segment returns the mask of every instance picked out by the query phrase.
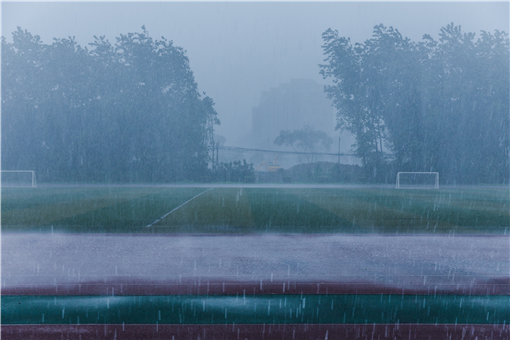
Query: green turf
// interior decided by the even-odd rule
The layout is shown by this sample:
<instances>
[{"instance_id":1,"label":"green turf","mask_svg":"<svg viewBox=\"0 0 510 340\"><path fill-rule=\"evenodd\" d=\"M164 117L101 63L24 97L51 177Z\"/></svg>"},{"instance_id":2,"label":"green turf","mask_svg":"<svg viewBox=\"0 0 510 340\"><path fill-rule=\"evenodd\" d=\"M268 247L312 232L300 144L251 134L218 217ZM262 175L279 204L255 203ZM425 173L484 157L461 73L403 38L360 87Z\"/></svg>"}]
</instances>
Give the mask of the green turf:
<instances>
[{"instance_id":1,"label":"green turf","mask_svg":"<svg viewBox=\"0 0 510 340\"><path fill-rule=\"evenodd\" d=\"M148 228L146 226L208 188L184 188L140 187L49 188L3 188L2 193L2 231L42 231L136 233L249 233L272 232L298 233L469 233L508 234L510 230L510 209L508 188L484 188L425 190L401 190L386 188L328 189L322 188L299 189L287 188L215 188L204 193Z\"/></svg>"},{"instance_id":2,"label":"green turf","mask_svg":"<svg viewBox=\"0 0 510 340\"><path fill-rule=\"evenodd\" d=\"M195 232L243 233L248 232L330 233L342 232L348 233L508 233L510 229L508 190L502 189L426 190L364 189L281 189L255 188L231 189L214 189L186 205L154 226L157 231L184 232L191 230Z\"/></svg>"},{"instance_id":3,"label":"green turf","mask_svg":"<svg viewBox=\"0 0 510 340\"><path fill-rule=\"evenodd\" d=\"M510 296L461 296L449 295L443 296L385 295L267 295L245 296L241 295L235 296L2 296L1 305L1 324L128 324L227 324L298 323L371 323L476 324L508 324L510 313Z\"/></svg>"},{"instance_id":4,"label":"green turf","mask_svg":"<svg viewBox=\"0 0 510 340\"><path fill-rule=\"evenodd\" d=\"M146 226L165 214L205 190L201 188L174 188L170 189L147 187L125 188L127 187L99 188L8 188L2 189L2 231L39 231L46 232L50 231L79 232L126 232L131 233L148 232Z\"/></svg>"}]
</instances>

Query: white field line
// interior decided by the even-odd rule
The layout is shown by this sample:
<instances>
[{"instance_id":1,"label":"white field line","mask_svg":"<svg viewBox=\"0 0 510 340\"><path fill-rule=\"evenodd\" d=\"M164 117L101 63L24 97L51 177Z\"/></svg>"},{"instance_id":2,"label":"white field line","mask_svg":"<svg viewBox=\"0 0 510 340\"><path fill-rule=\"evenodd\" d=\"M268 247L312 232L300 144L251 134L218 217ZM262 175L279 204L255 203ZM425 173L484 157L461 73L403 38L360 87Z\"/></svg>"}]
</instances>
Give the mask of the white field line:
<instances>
[{"instance_id":1,"label":"white field line","mask_svg":"<svg viewBox=\"0 0 510 340\"><path fill-rule=\"evenodd\" d=\"M214 188L209 188L209 189L205 191L198 194L185 202L172 210L159 218L150 224L146 226L147 228L150 227L158 222L175 211L179 209L194 199L203 194L213 189Z\"/></svg>"}]
</instances>

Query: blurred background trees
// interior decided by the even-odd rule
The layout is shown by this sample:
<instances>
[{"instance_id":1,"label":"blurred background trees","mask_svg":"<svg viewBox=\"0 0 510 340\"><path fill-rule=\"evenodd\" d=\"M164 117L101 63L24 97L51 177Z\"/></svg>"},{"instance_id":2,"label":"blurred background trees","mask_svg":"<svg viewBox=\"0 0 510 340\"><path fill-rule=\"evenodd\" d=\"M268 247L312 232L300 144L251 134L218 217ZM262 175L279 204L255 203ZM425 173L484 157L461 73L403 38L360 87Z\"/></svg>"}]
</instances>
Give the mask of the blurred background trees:
<instances>
[{"instance_id":1,"label":"blurred background trees","mask_svg":"<svg viewBox=\"0 0 510 340\"><path fill-rule=\"evenodd\" d=\"M507 33L498 31L491 33L482 31L477 40L474 33L465 33L453 23L440 29L439 42L425 34L421 42L414 42L402 36L396 29L379 25L374 27L372 38L362 43L352 44L349 39L330 29L323 33L325 64L320 65L322 77L331 79L334 83L324 89L337 110L337 127L346 129L356 136L355 150L362 161L367 177L376 182L393 181L395 171L439 171L442 184L467 183L508 183L509 165L509 41Z\"/></svg>"},{"instance_id":2,"label":"blurred background trees","mask_svg":"<svg viewBox=\"0 0 510 340\"><path fill-rule=\"evenodd\" d=\"M210 141L215 125L219 123L212 99L199 94L185 51L164 38L154 41L142 26L142 32L120 35L114 45L103 37L96 37L89 47L81 47L73 38L55 39L52 44L43 44L39 37L19 28L13 34L13 43L8 43L2 37L2 169L35 169L39 181L160 182L186 180L199 180L208 173Z\"/></svg>"},{"instance_id":3,"label":"blurred background trees","mask_svg":"<svg viewBox=\"0 0 510 340\"><path fill-rule=\"evenodd\" d=\"M298 155L302 164L301 155L309 163L317 161L317 153L323 151L329 151L332 143L332 138L325 132L321 130L316 130L312 127L307 125L301 129L292 131L288 130L282 130L273 143L279 146L283 145L292 147L295 152L304 152L304 154Z\"/></svg>"},{"instance_id":4,"label":"blurred background trees","mask_svg":"<svg viewBox=\"0 0 510 340\"><path fill-rule=\"evenodd\" d=\"M73 37L53 40L52 44L44 44L39 37L19 28L13 34L12 44L2 39L2 169L7 170L35 170L39 181L84 182L170 182L190 180L227 180L227 174L238 173L236 181L252 176L253 168L243 162L219 164L214 127L220 123L211 98L199 93L185 51L164 38L155 41L142 26L142 31L118 36L114 45L101 35L86 47L80 46ZM509 38L506 32L466 33L452 23L440 29L439 41L426 34L419 43L403 37L398 30L381 24L374 27L372 38L355 44L330 28L323 33L325 61L320 67L322 76L333 83L324 89L337 111L337 128L348 131L355 136L354 150L361 160L364 176L370 182L394 182L396 171L438 171L442 184L508 183L510 134L509 117ZM315 153L330 148L332 141L324 132L305 127L301 130L283 130L274 142L311 153L308 162L316 161Z\"/></svg>"}]
</instances>

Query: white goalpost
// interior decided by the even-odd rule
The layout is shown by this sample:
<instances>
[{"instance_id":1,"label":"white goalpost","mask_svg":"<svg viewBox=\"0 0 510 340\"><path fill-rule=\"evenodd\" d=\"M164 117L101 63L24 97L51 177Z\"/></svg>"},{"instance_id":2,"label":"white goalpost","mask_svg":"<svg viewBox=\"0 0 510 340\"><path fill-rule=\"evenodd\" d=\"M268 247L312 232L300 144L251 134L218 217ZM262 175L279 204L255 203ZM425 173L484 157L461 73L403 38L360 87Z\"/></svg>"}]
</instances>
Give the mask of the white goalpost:
<instances>
[{"instance_id":1,"label":"white goalpost","mask_svg":"<svg viewBox=\"0 0 510 340\"><path fill-rule=\"evenodd\" d=\"M398 172L396 180L396 188L399 189L439 189L439 172Z\"/></svg>"},{"instance_id":2,"label":"white goalpost","mask_svg":"<svg viewBox=\"0 0 510 340\"><path fill-rule=\"evenodd\" d=\"M35 171L27 170L1 170L1 177L0 181L2 187L36 187L36 182Z\"/></svg>"}]
</instances>

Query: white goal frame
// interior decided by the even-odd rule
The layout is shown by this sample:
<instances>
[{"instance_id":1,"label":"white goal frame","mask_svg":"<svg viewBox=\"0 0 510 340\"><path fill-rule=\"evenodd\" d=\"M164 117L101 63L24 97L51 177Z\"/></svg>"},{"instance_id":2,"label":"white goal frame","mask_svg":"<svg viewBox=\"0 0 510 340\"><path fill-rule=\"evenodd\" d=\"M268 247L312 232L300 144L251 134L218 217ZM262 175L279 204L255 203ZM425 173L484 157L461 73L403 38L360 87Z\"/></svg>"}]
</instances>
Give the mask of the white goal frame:
<instances>
[{"instance_id":1,"label":"white goal frame","mask_svg":"<svg viewBox=\"0 0 510 340\"><path fill-rule=\"evenodd\" d=\"M36 187L36 182L35 171L27 170L2 170L0 171L3 175L3 173L31 173L31 187ZM1 182L3 183L3 179ZM28 185L27 187L29 187ZM3 187L3 184L2 185Z\"/></svg>"},{"instance_id":2,"label":"white goal frame","mask_svg":"<svg viewBox=\"0 0 510 340\"><path fill-rule=\"evenodd\" d=\"M399 189L426 189L430 188L431 189L439 189L439 172L399 172L397 173L396 184L396 188ZM400 184L400 175L402 174L426 174L435 175L434 187L416 185L410 186L405 186L403 188Z\"/></svg>"}]
</instances>

